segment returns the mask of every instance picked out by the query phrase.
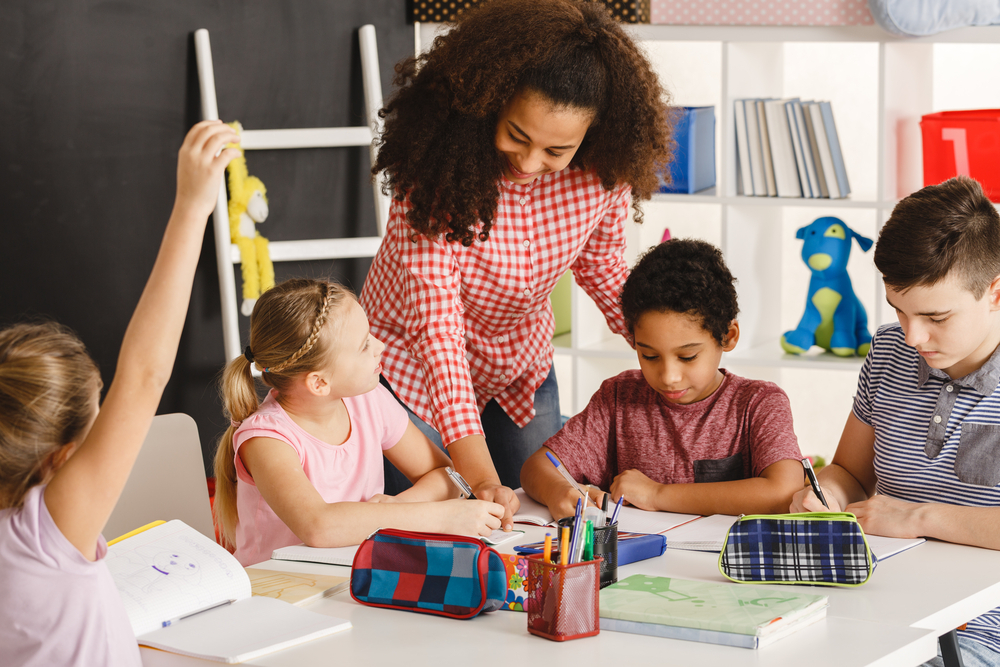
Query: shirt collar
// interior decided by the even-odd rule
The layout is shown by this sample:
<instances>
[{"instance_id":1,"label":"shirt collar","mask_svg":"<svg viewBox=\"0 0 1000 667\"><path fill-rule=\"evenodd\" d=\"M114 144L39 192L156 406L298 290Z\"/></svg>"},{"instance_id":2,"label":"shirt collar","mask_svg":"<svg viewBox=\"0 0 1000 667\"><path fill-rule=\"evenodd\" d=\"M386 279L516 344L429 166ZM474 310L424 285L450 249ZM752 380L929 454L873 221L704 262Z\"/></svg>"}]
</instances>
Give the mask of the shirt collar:
<instances>
[{"instance_id":1,"label":"shirt collar","mask_svg":"<svg viewBox=\"0 0 1000 667\"><path fill-rule=\"evenodd\" d=\"M984 396L991 396L1000 381L1000 347L999 345L979 369L965 376L953 380L942 370L931 368L922 357L918 357L918 388L922 388L931 376L940 379L946 383L952 383L971 388Z\"/></svg>"}]
</instances>

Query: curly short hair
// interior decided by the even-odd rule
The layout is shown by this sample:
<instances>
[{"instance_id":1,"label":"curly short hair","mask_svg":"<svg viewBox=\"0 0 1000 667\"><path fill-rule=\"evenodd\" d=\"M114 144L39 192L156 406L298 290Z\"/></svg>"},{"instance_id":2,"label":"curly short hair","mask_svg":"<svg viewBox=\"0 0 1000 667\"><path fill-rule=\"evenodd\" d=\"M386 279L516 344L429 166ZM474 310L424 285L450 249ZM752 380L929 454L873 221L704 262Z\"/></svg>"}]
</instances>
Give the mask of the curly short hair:
<instances>
[{"instance_id":1,"label":"curly short hair","mask_svg":"<svg viewBox=\"0 0 1000 667\"><path fill-rule=\"evenodd\" d=\"M672 146L670 125L666 112L668 96L642 51L600 3L576 0L507 0L487 2L467 13L453 30L436 38L430 51L397 64L395 82L399 88L380 112L385 124L372 174L384 173L383 191L400 199L409 196L411 206L406 219L416 233L470 246L477 239L486 241L495 218L504 161L495 144L496 127L501 113L515 95L525 89L538 92L558 106L592 111L595 117L569 168L594 169L606 190L629 183L638 222L643 218L638 200L647 199L659 188L658 174L669 163Z\"/></svg>"},{"instance_id":2,"label":"curly short hair","mask_svg":"<svg viewBox=\"0 0 1000 667\"><path fill-rule=\"evenodd\" d=\"M639 318L647 312L674 312L697 316L702 322L702 327L711 334L720 345L724 345L730 324L736 319L739 311L735 279L729 270L719 249L704 241L693 239L672 239L650 249L639 259L623 287L619 299L627 328L631 334Z\"/></svg>"}]
</instances>

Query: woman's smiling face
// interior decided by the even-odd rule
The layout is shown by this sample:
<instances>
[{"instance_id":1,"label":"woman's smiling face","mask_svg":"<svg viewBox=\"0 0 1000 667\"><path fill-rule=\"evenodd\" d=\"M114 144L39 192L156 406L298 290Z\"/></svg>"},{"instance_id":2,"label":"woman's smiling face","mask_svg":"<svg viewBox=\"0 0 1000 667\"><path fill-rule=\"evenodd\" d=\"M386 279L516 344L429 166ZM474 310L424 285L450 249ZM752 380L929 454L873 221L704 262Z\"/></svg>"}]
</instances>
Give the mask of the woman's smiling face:
<instances>
[{"instance_id":1,"label":"woman's smiling face","mask_svg":"<svg viewBox=\"0 0 1000 667\"><path fill-rule=\"evenodd\" d=\"M529 183L544 174L559 171L567 167L584 139L594 117L593 112L575 107L559 106L541 94L531 90L524 90L514 96L503 111L498 121L495 142L496 148L504 157L504 175L510 181L521 184Z\"/></svg>"}]
</instances>

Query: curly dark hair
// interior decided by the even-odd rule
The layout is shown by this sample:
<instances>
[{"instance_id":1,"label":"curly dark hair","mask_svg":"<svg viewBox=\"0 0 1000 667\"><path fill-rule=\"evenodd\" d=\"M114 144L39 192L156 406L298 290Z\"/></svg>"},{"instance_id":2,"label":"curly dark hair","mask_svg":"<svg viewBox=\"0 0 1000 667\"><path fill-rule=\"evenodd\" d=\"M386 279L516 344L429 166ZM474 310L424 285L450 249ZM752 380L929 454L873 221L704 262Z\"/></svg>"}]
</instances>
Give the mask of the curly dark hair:
<instances>
[{"instance_id":1,"label":"curly dark hair","mask_svg":"<svg viewBox=\"0 0 1000 667\"><path fill-rule=\"evenodd\" d=\"M637 222L643 220L639 200L647 199L659 188L658 173L669 163L672 146L671 127L665 111L669 98L641 50L600 3L576 0L492 0L467 13L453 30L436 38L429 52L399 62L394 83L399 87L379 114L385 121L373 174L384 172L383 191L400 199L409 196L412 207L406 219L415 232L433 238L444 232L447 241L470 246L477 239L486 241L495 218L504 161L494 142L499 116L514 96L523 90L537 91L557 105L594 112L594 119L569 168L593 168L607 191L625 183L631 185Z\"/></svg>"},{"instance_id":2,"label":"curly dark hair","mask_svg":"<svg viewBox=\"0 0 1000 667\"><path fill-rule=\"evenodd\" d=\"M725 262L721 251L711 244L697 239L672 239L650 249L642 255L623 286L619 299L627 328L631 334L639 318L649 311L682 313L697 316L702 320L702 327L711 334L720 345L724 345L731 322L735 320L739 312L735 281Z\"/></svg>"}]
</instances>

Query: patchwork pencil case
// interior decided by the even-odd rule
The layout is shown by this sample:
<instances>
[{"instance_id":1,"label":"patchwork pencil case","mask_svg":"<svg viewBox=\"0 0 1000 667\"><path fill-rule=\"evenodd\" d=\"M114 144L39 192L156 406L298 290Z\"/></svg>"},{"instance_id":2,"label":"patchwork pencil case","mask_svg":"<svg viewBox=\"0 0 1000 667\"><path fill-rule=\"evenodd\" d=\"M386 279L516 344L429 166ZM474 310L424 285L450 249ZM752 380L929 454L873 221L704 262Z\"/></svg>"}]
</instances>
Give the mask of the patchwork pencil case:
<instances>
[{"instance_id":1,"label":"patchwork pencil case","mask_svg":"<svg viewBox=\"0 0 1000 667\"><path fill-rule=\"evenodd\" d=\"M371 606L434 614L455 618L471 618L482 612L496 611L503 604L507 591L506 570L499 553L479 540L471 537L390 529L380 529L367 538L359 547L354 559L350 585L351 596L360 603Z\"/></svg>"},{"instance_id":2,"label":"patchwork pencil case","mask_svg":"<svg viewBox=\"0 0 1000 667\"><path fill-rule=\"evenodd\" d=\"M866 583L877 566L877 559L870 549L862 529L854 514L843 512L824 512L776 515L755 515L741 516L728 531L719 559L719 568L724 576L737 583L806 584L841 586L856 586Z\"/></svg>"}]
</instances>

